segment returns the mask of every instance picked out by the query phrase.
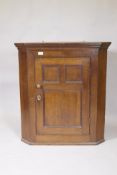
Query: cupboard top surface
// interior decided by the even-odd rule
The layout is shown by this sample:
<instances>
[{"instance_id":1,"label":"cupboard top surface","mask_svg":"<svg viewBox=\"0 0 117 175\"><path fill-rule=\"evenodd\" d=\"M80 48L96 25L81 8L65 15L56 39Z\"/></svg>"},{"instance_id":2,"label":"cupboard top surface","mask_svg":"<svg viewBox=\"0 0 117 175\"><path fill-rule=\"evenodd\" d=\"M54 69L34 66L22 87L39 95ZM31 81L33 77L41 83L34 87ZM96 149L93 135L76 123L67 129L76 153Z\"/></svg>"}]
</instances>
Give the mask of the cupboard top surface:
<instances>
[{"instance_id":1,"label":"cupboard top surface","mask_svg":"<svg viewBox=\"0 0 117 175\"><path fill-rule=\"evenodd\" d=\"M28 43L15 43L15 46L19 48L24 47L42 47L40 46L45 47L63 47L61 48L66 47L89 47L93 48L92 47L96 48L100 48L100 47L104 48L108 48L111 43L112 42L47 42L33 43L34 42L30 43L30 42Z\"/></svg>"}]
</instances>

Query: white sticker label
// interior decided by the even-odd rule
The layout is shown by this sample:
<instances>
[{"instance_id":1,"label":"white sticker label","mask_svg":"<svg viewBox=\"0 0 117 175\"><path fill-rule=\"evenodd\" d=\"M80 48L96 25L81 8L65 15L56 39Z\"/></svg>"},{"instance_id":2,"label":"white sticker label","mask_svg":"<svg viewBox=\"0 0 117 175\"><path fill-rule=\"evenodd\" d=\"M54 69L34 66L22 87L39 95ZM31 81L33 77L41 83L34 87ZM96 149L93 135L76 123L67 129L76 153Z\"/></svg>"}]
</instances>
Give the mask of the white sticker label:
<instances>
[{"instance_id":1,"label":"white sticker label","mask_svg":"<svg viewBox=\"0 0 117 175\"><path fill-rule=\"evenodd\" d=\"M43 51L39 51L38 54L39 55L43 55L44 54Z\"/></svg>"}]
</instances>

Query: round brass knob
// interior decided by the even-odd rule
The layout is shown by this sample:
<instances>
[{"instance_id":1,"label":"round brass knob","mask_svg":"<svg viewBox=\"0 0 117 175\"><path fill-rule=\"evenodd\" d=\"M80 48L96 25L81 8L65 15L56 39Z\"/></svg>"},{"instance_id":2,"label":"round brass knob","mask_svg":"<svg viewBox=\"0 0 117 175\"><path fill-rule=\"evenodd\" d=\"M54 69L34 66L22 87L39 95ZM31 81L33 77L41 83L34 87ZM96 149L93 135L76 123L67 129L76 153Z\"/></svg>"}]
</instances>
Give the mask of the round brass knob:
<instances>
[{"instance_id":1,"label":"round brass knob","mask_svg":"<svg viewBox=\"0 0 117 175\"><path fill-rule=\"evenodd\" d=\"M40 101L41 99L41 95L37 95L37 101Z\"/></svg>"},{"instance_id":2,"label":"round brass knob","mask_svg":"<svg viewBox=\"0 0 117 175\"><path fill-rule=\"evenodd\" d=\"M42 86L39 84L37 84L36 87L39 88Z\"/></svg>"}]
</instances>

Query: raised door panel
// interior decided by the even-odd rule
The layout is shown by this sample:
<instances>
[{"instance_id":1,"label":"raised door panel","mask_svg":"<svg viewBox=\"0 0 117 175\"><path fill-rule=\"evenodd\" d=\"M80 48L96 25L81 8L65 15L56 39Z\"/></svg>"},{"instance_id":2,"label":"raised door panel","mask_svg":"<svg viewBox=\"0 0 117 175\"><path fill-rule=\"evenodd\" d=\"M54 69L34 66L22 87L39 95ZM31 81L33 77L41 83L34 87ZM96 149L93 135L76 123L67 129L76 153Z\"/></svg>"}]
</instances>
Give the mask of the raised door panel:
<instances>
[{"instance_id":1,"label":"raised door panel","mask_svg":"<svg viewBox=\"0 0 117 175\"><path fill-rule=\"evenodd\" d=\"M45 105L44 126L51 127L81 127L81 121L80 117L81 109L81 102L80 104L81 99L81 95L80 91L69 90L65 90L59 89L61 90L45 90L44 94L45 100ZM51 110L50 107L50 103L51 105Z\"/></svg>"},{"instance_id":2,"label":"raised door panel","mask_svg":"<svg viewBox=\"0 0 117 175\"><path fill-rule=\"evenodd\" d=\"M36 128L37 134L52 134L50 135L57 134L63 135L70 134L78 134L80 135L85 134L89 134L89 81L90 77L89 73L90 65L90 58L35 58L35 80L36 86L38 83L39 87L36 94L37 101L36 99Z\"/></svg>"}]
</instances>

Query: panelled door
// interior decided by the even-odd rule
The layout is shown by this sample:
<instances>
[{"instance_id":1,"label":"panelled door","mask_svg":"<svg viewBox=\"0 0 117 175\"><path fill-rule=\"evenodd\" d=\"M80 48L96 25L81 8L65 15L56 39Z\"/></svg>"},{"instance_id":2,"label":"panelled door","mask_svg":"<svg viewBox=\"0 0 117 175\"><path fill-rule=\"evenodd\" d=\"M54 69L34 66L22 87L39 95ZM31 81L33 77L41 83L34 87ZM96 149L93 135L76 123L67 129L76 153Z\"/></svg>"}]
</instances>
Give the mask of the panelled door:
<instances>
[{"instance_id":1,"label":"panelled door","mask_svg":"<svg viewBox=\"0 0 117 175\"><path fill-rule=\"evenodd\" d=\"M79 135L83 135L89 134L89 82L90 74L89 76L90 64L90 59L85 57L77 58L43 58L35 58L35 81L37 89L35 96L36 98L36 122L37 134L41 134L52 135L56 134L61 135L72 135L76 134Z\"/></svg>"}]
</instances>

